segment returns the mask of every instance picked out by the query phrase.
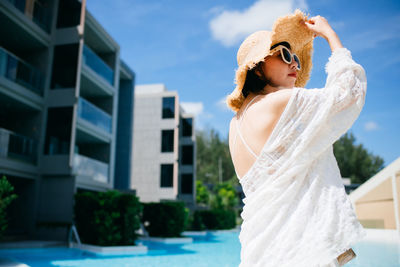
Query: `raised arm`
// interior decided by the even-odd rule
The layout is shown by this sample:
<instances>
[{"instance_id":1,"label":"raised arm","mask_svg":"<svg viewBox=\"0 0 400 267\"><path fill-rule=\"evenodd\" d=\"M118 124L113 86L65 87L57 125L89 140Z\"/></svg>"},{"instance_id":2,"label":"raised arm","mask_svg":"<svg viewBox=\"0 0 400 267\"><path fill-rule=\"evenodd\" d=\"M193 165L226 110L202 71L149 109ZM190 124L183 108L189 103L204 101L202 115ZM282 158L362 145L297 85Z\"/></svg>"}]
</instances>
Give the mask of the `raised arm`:
<instances>
[{"instance_id":1,"label":"raised arm","mask_svg":"<svg viewBox=\"0 0 400 267\"><path fill-rule=\"evenodd\" d=\"M328 74L325 86L321 92L325 97L333 100L333 108L332 112L339 112L355 104L361 110L363 105L366 92L366 86L367 82L365 72L362 66L358 64L352 59L351 52L343 46L338 36L324 17L316 16L304 22L305 27L309 28L317 36L323 37L329 44L332 51L332 54L328 62L325 67L325 72Z\"/></svg>"},{"instance_id":2,"label":"raised arm","mask_svg":"<svg viewBox=\"0 0 400 267\"><path fill-rule=\"evenodd\" d=\"M336 33L329 24L325 17L317 16L315 17L308 19L310 20L305 21L305 25L311 30L314 32L315 36L322 36L329 44L332 51L332 52L338 48L342 48L343 46L337 34Z\"/></svg>"}]
</instances>

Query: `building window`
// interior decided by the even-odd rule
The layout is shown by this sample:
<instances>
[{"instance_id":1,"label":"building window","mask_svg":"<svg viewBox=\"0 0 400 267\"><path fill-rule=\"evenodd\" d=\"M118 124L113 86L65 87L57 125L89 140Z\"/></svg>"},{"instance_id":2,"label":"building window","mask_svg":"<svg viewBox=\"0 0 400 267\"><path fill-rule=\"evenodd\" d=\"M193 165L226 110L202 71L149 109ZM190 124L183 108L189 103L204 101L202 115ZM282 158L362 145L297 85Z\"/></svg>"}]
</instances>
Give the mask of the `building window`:
<instances>
[{"instance_id":1,"label":"building window","mask_svg":"<svg viewBox=\"0 0 400 267\"><path fill-rule=\"evenodd\" d=\"M192 118L183 118L182 121L182 136L186 137L187 136L192 136Z\"/></svg>"},{"instance_id":2,"label":"building window","mask_svg":"<svg viewBox=\"0 0 400 267\"><path fill-rule=\"evenodd\" d=\"M69 154L70 150L70 144L72 121L72 116L73 112L72 107L55 107L51 108L48 108L47 124L46 129L46 137L45 141L44 154L48 155L63 154Z\"/></svg>"},{"instance_id":3,"label":"building window","mask_svg":"<svg viewBox=\"0 0 400 267\"><path fill-rule=\"evenodd\" d=\"M174 144L174 130L162 130L162 137L161 148L161 152L173 152Z\"/></svg>"},{"instance_id":4,"label":"building window","mask_svg":"<svg viewBox=\"0 0 400 267\"><path fill-rule=\"evenodd\" d=\"M163 119L170 118L174 118L175 116L175 97L164 97L163 100L162 117Z\"/></svg>"},{"instance_id":5,"label":"building window","mask_svg":"<svg viewBox=\"0 0 400 267\"><path fill-rule=\"evenodd\" d=\"M79 44L68 44L66 45L59 45L55 46L54 51L52 70L51 89L55 89L74 88L76 85L76 80L78 69L77 70L78 62L79 48Z\"/></svg>"},{"instance_id":6,"label":"building window","mask_svg":"<svg viewBox=\"0 0 400 267\"><path fill-rule=\"evenodd\" d=\"M82 1L76 0L70 0L68 1L59 1L59 4L57 20L57 28L62 28L73 27L79 25L81 17Z\"/></svg>"},{"instance_id":7,"label":"building window","mask_svg":"<svg viewBox=\"0 0 400 267\"><path fill-rule=\"evenodd\" d=\"M181 193L184 194L193 194L193 174L182 174L181 177Z\"/></svg>"},{"instance_id":8,"label":"building window","mask_svg":"<svg viewBox=\"0 0 400 267\"><path fill-rule=\"evenodd\" d=\"M182 151L181 155L182 155L181 161L183 165L193 165L193 145L183 145L182 147Z\"/></svg>"},{"instance_id":9,"label":"building window","mask_svg":"<svg viewBox=\"0 0 400 267\"><path fill-rule=\"evenodd\" d=\"M173 164L161 164L161 179L160 184L161 182L161 187L173 187Z\"/></svg>"}]
</instances>

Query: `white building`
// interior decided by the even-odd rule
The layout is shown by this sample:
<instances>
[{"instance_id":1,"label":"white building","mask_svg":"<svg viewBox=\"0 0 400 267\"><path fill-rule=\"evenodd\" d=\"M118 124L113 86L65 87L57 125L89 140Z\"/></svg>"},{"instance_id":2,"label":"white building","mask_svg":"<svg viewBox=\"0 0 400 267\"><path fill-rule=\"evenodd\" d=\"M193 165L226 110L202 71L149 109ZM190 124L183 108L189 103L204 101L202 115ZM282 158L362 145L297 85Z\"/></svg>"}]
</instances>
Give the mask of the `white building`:
<instances>
[{"instance_id":1,"label":"white building","mask_svg":"<svg viewBox=\"0 0 400 267\"><path fill-rule=\"evenodd\" d=\"M195 200L196 160L196 147L194 125L194 116L190 114L185 113L183 109L179 104L179 97L177 91L168 91L164 84L151 84L147 85L135 85L133 159L132 165L131 188L135 190L137 195L142 202L157 202L165 200L183 200L190 206L194 204Z\"/></svg>"}]
</instances>

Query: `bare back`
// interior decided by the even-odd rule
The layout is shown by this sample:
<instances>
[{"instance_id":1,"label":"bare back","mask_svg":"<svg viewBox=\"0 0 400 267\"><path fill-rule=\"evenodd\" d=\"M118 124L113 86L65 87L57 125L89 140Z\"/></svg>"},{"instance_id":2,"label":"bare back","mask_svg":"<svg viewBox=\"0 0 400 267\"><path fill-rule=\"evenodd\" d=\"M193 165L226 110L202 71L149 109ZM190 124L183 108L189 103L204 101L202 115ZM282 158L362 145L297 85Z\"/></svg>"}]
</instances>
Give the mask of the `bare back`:
<instances>
[{"instance_id":1,"label":"bare back","mask_svg":"<svg viewBox=\"0 0 400 267\"><path fill-rule=\"evenodd\" d=\"M290 98L293 89L282 89L278 91L264 95L258 95L250 99L246 98L241 108L231 120L229 134L229 148L234 166L239 179L245 175L254 163L272 132L275 126L283 112Z\"/></svg>"}]
</instances>

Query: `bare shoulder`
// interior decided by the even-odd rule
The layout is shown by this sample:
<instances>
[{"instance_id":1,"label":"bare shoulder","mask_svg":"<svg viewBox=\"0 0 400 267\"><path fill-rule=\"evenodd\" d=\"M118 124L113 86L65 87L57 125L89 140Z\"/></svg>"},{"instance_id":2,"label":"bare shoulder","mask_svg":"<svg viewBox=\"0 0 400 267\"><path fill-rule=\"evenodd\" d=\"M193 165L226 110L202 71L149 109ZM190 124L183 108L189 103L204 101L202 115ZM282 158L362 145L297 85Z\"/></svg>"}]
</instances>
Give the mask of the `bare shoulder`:
<instances>
[{"instance_id":1,"label":"bare shoulder","mask_svg":"<svg viewBox=\"0 0 400 267\"><path fill-rule=\"evenodd\" d=\"M233 126L233 122L235 119L235 117L233 117L230 122L229 127L228 138L229 136L229 142L230 144L232 140L231 136L232 138Z\"/></svg>"},{"instance_id":2,"label":"bare shoulder","mask_svg":"<svg viewBox=\"0 0 400 267\"><path fill-rule=\"evenodd\" d=\"M293 91L293 89L283 89L269 94L263 97L262 101L264 105L261 105L261 108L266 109L270 112L273 111L280 114L284 110L290 99Z\"/></svg>"},{"instance_id":3,"label":"bare shoulder","mask_svg":"<svg viewBox=\"0 0 400 267\"><path fill-rule=\"evenodd\" d=\"M247 124L255 129L264 129L266 125L269 125L271 121L276 121L280 116L284 110L288 103L292 95L293 89L281 89L281 90L263 95L253 103L247 111L248 115L248 119L245 120ZM229 133L235 132L234 125L236 122L236 117L234 116L230 123L230 128Z\"/></svg>"}]
</instances>

